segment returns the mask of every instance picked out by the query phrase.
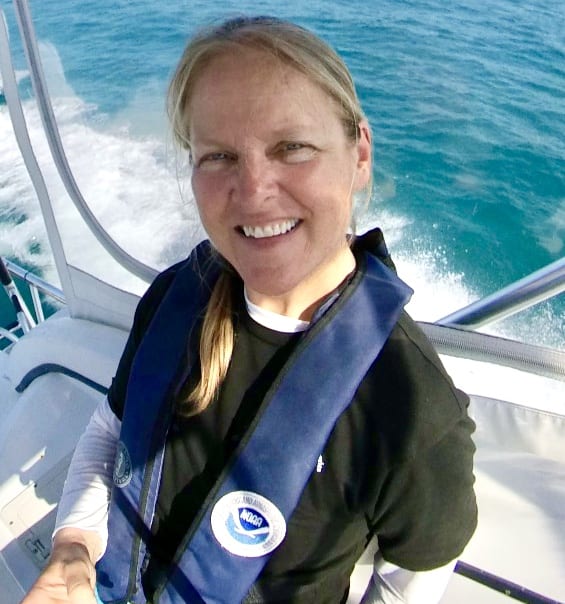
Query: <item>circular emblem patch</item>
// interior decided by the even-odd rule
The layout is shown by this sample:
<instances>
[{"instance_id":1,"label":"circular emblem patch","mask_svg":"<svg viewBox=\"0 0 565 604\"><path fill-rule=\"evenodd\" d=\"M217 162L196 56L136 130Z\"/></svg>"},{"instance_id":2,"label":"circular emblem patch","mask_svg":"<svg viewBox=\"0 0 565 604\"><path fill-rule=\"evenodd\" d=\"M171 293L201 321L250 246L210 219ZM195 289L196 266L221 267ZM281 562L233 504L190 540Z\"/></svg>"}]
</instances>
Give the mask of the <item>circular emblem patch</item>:
<instances>
[{"instance_id":1,"label":"circular emblem patch","mask_svg":"<svg viewBox=\"0 0 565 604\"><path fill-rule=\"evenodd\" d=\"M214 506L211 516L211 525L214 536L221 545L232 554L244 557L259 557L274 551L283 540L286 533L286 523L281 511L270 501L257 493L246 491L236 491L224 495Z\"/></svg>"},{"instance_id":2,"label":"circular emblem patch","mask_svg":"<svg viewBox=\"0 0 565 604\"><path fill-rule=\"evenodd\" d=\"M128 450L123 442L120 440L118 442L114 468L113 477L114 484L118 487L122 488L128 485L132 477L132 465L130 456Z\"/></svg>"}]
</instances>

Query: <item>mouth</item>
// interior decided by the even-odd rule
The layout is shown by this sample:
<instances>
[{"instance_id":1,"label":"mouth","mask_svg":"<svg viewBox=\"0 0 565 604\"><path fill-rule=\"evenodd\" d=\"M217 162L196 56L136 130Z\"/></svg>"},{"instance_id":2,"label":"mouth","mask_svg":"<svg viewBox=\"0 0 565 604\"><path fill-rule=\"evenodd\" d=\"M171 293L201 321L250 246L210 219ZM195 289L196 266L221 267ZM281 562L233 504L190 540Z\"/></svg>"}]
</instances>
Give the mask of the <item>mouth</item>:
<instances>
[{"instance_id":1,"label":"mouth","mask_svg":"<svg viewBox=\"0 0 565 604\"><path fill-rule=\"evenodd\" d=\"M260 239L275 237L288 233L295 229L301 221L298 219L294 218L292 219L284 220L279 222L275 222L261 226L242 225L236 229L247 238Z\"/></svg>"}]
</instances>

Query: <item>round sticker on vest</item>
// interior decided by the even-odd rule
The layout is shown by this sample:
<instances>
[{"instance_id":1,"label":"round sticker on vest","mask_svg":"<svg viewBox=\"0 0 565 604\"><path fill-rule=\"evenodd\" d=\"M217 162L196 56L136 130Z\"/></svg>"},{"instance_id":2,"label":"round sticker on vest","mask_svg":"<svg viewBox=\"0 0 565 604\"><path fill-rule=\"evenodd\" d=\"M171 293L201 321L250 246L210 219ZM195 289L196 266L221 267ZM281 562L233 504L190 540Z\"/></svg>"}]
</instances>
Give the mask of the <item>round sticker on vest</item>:
<instances>
[{"instance_id":1,"label":"round sticker on vest","mask_svg":"<svg viewBox=\"0 0 565 604\"><path fill-rule=\"evenodd\" d=\"M236 491L224 495L215 505L211 514L211 525L214 536L221 545L231 553L243 557L259 557L270 553L276 549L284 539L286 532L286 523L281 511L270 501L257 493L246 491Z\"/></svg>"},{"instance_id":2,"label":"round sticker on vest","mask_svg":"<svg viewBox=\"0 0 565 604\"><path fill-rule=\"evenodd\" d=\"M122 488L128 485L132 477L132 465L130 456L127 448L122 441L118 441L113 476L113 482L117 487Z\"/></svg>"}]
</instances>

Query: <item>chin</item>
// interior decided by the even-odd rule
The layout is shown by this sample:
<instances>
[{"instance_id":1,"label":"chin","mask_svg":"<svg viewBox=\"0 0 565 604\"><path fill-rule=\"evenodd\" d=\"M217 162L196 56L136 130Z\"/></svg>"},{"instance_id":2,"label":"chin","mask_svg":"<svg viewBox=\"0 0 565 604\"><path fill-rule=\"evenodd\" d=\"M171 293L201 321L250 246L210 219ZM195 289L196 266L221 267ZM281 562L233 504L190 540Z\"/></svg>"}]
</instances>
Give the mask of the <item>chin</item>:
<instances>
[{"instance_id":1,"label":"chin","mask_svg":"<svg viewBox=\"0 0 565 604\"><path fill-rule=\"evenodd\" d=\"M275 297L281 297L292 292L294 290L299 287L301 282L306 278L301 279L293 278L282 278L275 270L271 269L260 275L256 273L252 275L245 276L240 273L247 289L258 293L264 296Z\"/></svg>"}]
</instances>

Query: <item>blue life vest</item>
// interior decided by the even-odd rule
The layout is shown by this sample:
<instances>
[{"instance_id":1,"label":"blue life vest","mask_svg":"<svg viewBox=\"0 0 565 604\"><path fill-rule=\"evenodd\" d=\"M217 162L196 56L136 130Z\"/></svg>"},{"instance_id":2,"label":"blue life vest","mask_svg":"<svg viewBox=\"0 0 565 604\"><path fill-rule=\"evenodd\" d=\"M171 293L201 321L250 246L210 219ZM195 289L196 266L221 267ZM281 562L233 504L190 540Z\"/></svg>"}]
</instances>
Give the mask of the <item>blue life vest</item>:
<instances>
[{"instance_id":1,"label":"blue life vest","mask_svg":"<svg viewBox=\"0 0 565 604\"><path fill-rule=\"evenodd\" d=\"M284 538L287 523L339 417L350 403L357 389L393 329L412 291L373 255L365 251L353 281L323 315L304 333L284 368L264 399L254 426L250 428L229 467L225 468L191 529L180 546L168 576L154 596L154 604L228 604L242 601L274 550ZM190 332L201 318L220 268L210 251L210 244L206 242L197 247L176 275L155 314L135 356L129 380L114 474L114 482L109 513L109 545L97 567L98 593L104 603L145 603L141 584L141 576L159 489L166 437L174 411L172 402L197 361L196 352L186 352ZM276 443L284 443L284 447L274 449Z\"/></svg>"}]
</instances>

